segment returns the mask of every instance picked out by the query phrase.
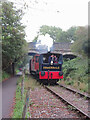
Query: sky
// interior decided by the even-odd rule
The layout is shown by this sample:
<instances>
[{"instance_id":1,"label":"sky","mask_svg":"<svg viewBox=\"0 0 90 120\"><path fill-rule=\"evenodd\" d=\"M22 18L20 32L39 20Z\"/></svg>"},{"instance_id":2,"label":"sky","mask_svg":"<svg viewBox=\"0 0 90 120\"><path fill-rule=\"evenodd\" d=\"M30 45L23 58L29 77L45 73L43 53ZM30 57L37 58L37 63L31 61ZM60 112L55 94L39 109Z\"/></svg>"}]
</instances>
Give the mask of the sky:
<instances>
[{"instance_id":1,"label":"sky","mask_svg":"<svg viewBox=\"0 0 90 120\"><path fill-rule=\"evenodd\" d=\"M26 2L26 6L29 6L25 9L22 10L25 12L25 13L23 17L21 22L25 25L26 25L25 31L26 33L26 38L27 42L31 42L35 37L36 35L37 37L37 32L39 32L40 27L43 25L53 26L60 27L61 29L66 31L68 29L73 26L83 26L88 25L88 4L89 0L8 0L14 2L17 8L23 8L21 7L25 4L23 3Z\"/></svg>"}]
</instances>

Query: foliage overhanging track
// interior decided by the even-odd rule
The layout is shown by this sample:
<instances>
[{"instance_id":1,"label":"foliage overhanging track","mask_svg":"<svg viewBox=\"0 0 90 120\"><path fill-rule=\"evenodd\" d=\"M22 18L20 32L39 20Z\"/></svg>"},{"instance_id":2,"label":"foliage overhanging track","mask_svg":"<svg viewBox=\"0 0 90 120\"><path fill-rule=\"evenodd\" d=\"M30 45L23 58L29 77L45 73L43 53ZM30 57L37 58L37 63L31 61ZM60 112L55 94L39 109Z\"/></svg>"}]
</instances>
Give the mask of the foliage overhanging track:
<instances>
[{"instance_id":1,"label":"foliage overhanging track","mask_svg":"<svg viewBox=\"0 0 90 120\"><path fill-rule=\"evenodd\" d=\"M90 116L88 114L84 112L76 106L61 96L53 90L47 86L44 86L47 90L53 94L60 99L61 99L66 103L70 105L76 109L77 111L83 115L88 119L90 118Z\"/></svg>"}]
</instances>

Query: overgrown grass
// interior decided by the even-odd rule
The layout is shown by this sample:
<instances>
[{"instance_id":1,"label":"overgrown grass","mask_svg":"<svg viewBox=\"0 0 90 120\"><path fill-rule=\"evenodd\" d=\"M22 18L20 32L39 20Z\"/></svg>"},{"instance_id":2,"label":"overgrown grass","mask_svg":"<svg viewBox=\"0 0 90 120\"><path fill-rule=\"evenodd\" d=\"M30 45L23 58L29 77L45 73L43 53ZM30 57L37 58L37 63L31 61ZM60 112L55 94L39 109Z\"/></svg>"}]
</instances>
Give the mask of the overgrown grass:
<instances>
[{"instance_id":1,"label":"overgrown grass","mask_svg":"<svg viewBox=\"0 0 90 120\"><path fill-rule=\"evenodd\" d=\"M4 71L2 71L2 81L5 79L10 77L10 74L9 74ZM1 81L0 80L0 82L1 82Z\"/></svg>"},{"instance_id":2,"label":"overgrown grass","mask_svg":"<svg viewBox=\"0 0 90 120\"><path fill-rule=\"evenodd\" d=\"M22 118L22 114L24 105L24 101L21 100L21 87L20 82L21 84L22 76L17 82L16 96L15 99L16 103L14 107L14 110L12 118ZM24 92L24 97L25 99L25 94ZM25 93L26 91L24 90Z\"/></svg>"},{"instance_id":3,"label":"overgrown grass","mask_svg":"<svg viewBox=\"0 0 90 120\"><path fill-rule=\"evenodd\" d=\"M21 99L21 90L19 86L17 87L16 96L16 102L14 110L13 118L21 118L22 116L23 109L24 105L23 101Z\"/></svg>"},{"instance_id":4,"label":"overgrown grass","mask_svg":"<svg viewBox=\"0 0 90 120\"><path fill-rule=\"evenodd\" d=\"M22 102L21 97L21 85L22 77L17 81L17 85L16 94L16 102L13 114L12 118L22 118L22 114L25 103L26 93L29 86L31 90L33 90L38 86L39 87L40 86L38 82L34 79L32 77L28 76L29 77L25 77L24 84L24 97ZM29 118L30 117L29 106L27 110L26 117L24 118ZM30 100L29 101L29 105L32 104Z\"/></svg>"},{"instance_id":5,"label":"overgrown grass","mask_svg":"<svg viewBox=\"0 0 90 120\"><path fill-rule=\"evenodd\" d=\"M24 87L24 91L23 100L21 100L21 86L22 76L17 82L16 96L15 98L17 99L15 99L16 103L14 107L14 110L12 118L22 118L23 108L24 108L26 96L27 88ZM29 109L27 109L26 118L28 118L30 116ZM26 82L27 78L25 78L24 83Z\"/></svg>"},{"instance_id":6,"label":"overgrown grass","mask_svg":"<svg viewBox=\"0 0 90 120\"><path fill-rule=\"evenodd\" d=\"M38 88L41 88L41 84L40 86L39 82L35 81L37 80L33 78L29 76L27 78L26 76L25 84L24 85L26 90L29 86L31 90L34 90L38 85Z\"/></svg>"},{"instance_id":7,"label":"overgrown grass","mask_svg":"<svg viewBox=\"0 0 90 120\"><path fill-rule=\"evenodd\" d=\"M85 92L89 92L88 89L89 80L88 82L89 77L88 74L89 74L88 63L88 59L86 58L77 58L79 57L76 58L68 61L64 61L63 66L64 79L62 80L62 84L64 81L65 84L74 86L75 88L80 89L80 90Z\"/></svg>"}]
</instances>

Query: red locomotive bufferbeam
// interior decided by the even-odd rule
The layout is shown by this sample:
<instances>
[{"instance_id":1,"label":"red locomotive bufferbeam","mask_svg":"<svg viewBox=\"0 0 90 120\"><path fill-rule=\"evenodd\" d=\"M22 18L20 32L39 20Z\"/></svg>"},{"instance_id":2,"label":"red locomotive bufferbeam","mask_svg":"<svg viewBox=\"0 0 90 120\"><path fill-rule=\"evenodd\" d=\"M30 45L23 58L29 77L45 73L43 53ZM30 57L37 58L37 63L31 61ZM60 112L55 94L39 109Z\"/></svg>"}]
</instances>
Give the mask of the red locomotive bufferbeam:
<instances>
[{"instance_id":1,"label":"red locomotive bufferbeam","mask_svg":"<svg viewBox=\"0 0 90 120\"><path fill-rule=\"evenodd\" d=\"M62 70L63 58L62 54L52 53L48 52L48 53L39 54L35 54L31 60L30 61L30 73L33 74L35 74L38 78L39 76L39 79L40 81L48 83L48 82L52 83L56 83L59 79L63 79L63 74Z\"/></svg>"}]
</instances>

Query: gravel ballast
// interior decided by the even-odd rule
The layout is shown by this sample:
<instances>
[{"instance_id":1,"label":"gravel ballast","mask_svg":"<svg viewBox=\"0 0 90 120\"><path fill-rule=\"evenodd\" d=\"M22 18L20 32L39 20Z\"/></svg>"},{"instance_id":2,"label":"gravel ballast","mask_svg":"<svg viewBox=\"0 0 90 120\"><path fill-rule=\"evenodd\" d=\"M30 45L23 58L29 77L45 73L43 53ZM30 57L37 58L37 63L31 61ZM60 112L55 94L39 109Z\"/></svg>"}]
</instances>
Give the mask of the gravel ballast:
<instances>
[{"instance_id":1,"label":"gravel ballast","mask_svg":"<svg viewBox=\"0 0 90 120\"><path fill-rule=\"evenodd\" d=\"M30 96L30 104L29 111L30 109L31 118L80 118L80 117L75 111L71 110L71 107L70 106L66 106L62 101L49 92L44 88L43 87L41 88L37 88L39 87L36 88L32 91L31 89Z\"/></svg>"},{"instance_id":2,"label":"gravel ballast","mask_svg":"<svg viewBox=\"0 0 90 120\"><path fill-rule=\"evenodd\" d=\"M57 86L51 86L49 87L53 90L65 99L69 101L71 103L76 106L84 112L88 114L89 114L88 108L89 102L90 101L85 99L87 98L81 97L81 96L74 93L64 88Z\"/></svg>"}]
</instances>

